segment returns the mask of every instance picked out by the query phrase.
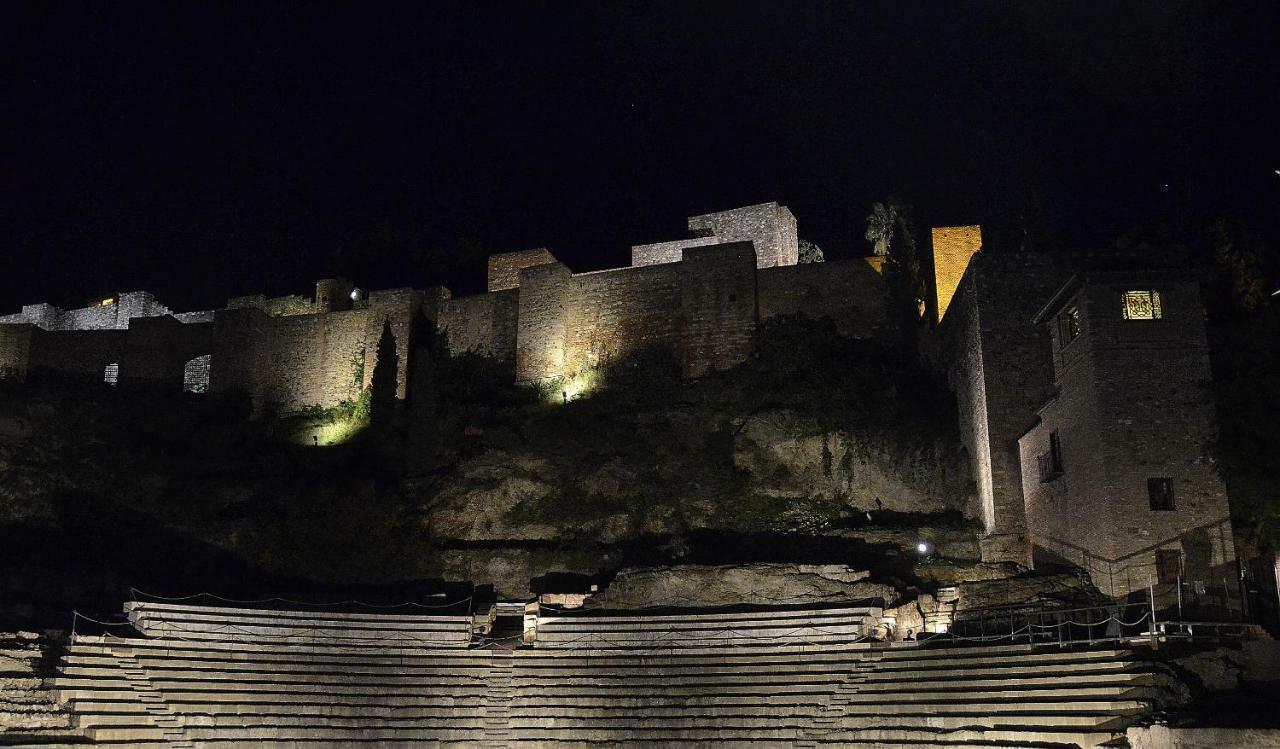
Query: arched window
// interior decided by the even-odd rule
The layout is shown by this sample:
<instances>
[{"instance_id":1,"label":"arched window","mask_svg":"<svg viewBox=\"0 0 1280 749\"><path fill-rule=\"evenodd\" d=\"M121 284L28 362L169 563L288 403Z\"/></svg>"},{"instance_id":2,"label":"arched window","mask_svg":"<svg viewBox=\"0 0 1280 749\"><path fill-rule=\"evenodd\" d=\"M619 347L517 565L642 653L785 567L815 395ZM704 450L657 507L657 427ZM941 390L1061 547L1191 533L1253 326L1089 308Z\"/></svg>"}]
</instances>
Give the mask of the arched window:
<instances>
[{"instance_id":1,"label":"arched window","mask_svg":"<svg viewBox=\"0 0 1280 749\"><path fill-rule=\"evenodd\" d=\"M105 366L103 378L103 382L114 387L117 383L119 374L119 363L110 363Z\"/></svg>"},{"instance_id":2,"label":"arched window","mask_svg":"<svg viewBox=\"0 0 1280 749\"><path fill-rule=\"evenodd\" d=\"M185 364L183 372L183 391L193 393L204 393L208 390L211 356L207 354L192 359Z\"/></svg>"}]
</instances>

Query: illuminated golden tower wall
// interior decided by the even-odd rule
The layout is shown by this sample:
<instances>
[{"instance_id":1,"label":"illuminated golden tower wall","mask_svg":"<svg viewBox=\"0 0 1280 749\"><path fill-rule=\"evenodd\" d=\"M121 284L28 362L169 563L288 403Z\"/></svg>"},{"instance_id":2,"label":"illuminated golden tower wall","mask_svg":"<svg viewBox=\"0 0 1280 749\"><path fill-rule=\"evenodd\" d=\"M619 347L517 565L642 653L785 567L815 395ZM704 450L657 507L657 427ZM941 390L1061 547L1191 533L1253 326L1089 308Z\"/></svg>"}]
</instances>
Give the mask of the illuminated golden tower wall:
<instances>
[{"instance_id":1,"label":"illuminated golden tower wall","mask_svg":"<svg viewBox=\"0 0 1280 749\"><path fill-rule=\"evenodd\" d=\"M932 227L932 237L934 276L932 305L935 312L935 322L941 321L953 297L972 256L980 251L982 244L981 227L977 225L942 227Z\"/></svg>"}]
</instances>

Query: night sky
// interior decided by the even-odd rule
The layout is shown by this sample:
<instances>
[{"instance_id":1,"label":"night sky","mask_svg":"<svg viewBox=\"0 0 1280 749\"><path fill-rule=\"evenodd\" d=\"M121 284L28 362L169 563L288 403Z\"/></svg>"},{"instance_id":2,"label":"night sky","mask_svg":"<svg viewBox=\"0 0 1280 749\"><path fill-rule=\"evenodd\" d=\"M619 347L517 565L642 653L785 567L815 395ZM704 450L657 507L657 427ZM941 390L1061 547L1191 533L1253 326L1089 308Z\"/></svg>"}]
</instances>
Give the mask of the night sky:
<instances>
[{"instance_id":1,"label":"night sky","mask_svg":"<svg viewBox=\"0 0 1280 749\"><path fill-rule=\"evenodd\" d=\"M803 236L836 258L867 254L864 219L872 202L891 194L912 205L921 225L999 221L1035 205L1054 234L1070 246L1107 246L1130 227L1199 226L1218 214L1238 217L1275 243L1280 202L1280 3L1109 2L585 3L338 4L334 3L110 3L5 5L3 264L0 268L0 314L40 300L71 307L120 290L147 289L178 310L220 306L229 295L309 293L314 279L346 269L366 288L446 284L463 293L482 287L486 253L546 246L577 271L627 264L629 244L681 237L684 216L771 200L791 206Z\"/></svg>"}]
</instances>

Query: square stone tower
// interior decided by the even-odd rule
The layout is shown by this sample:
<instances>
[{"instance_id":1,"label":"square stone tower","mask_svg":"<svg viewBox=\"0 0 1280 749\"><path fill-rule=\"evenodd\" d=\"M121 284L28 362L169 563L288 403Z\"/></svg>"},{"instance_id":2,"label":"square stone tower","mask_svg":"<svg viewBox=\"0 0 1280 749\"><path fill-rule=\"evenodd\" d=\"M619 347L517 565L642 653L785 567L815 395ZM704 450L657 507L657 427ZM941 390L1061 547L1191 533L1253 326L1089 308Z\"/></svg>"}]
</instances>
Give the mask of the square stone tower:
<instances>
[{"instance_id":1,"label":"square stone tower","mask_svg":"<svg viewBox=\"0 0 1280 749\"><path fill-rule=\"evenodd\" d=\"M1145 271L1090 274L1069 280L1034 319L1050 333L1056 394L1039 409L1039 422L1021 437L1018 446L1029 536L1039 559L1065 561L1086 568L1099 588L1115 597L1152 585L1218 580L1235 558L1226 489L1207 452L1216 434L1216 417L1208 384L1211 378L1204 315L1197 279L1183 272Z\"/></svg>"}]
</instances>

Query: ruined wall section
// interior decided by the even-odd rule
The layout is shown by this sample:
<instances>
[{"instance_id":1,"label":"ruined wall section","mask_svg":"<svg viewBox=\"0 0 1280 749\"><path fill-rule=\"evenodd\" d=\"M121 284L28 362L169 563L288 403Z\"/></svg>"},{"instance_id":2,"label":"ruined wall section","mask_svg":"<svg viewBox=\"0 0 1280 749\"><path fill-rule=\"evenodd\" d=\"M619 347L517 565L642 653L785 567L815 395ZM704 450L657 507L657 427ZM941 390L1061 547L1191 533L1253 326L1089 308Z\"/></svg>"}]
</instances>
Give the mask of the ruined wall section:
<instances>
[{"instance_id":1,"label":"ruined wall section","mask_svg":"<svg viewBox=\"0 0 1280 749\"><path fill-rule=\"evenodd\" d=\"M150 292L136 291L121 293L111 304L72 309L62 309L49 304L24 305L21 312L0 317L0 324L33 324L45 330L103 330L126 329L131 319L168 315L172 313L170 309L157 301Z\"/></svg>"},{"instance_id":2,"label":"ruined wall section","mask_svg":"<svg viewBox=\"0 0 1280 749\"><path fill-rule=\"evenodd\" d=\"M631 251L631 267L681 262L685 249L721 243L720 237L708 236L710 237L696 237L671 241L632 246Z\"/></svg>"},{"instance_id":3,"label":"ruined wall section","mask_svg":"<svg viewBox=\"0 0 1280 749\"><path fill-rule=\"evenodd\" d=\"M520 287L522 271L526 268L549 264L557 262L556 258L545 248L491 255L488 259L487 290L493 292Z\"/></svg>"},{"instance_id":4,"label":"ruined wall section","mask_svg":"<svg viewBox=\"0 0 1280 749\"><path fill-rule=\"evenodd\" d=\"M572 285L572 273L564 264L556 262L523 268L520 274L516 356L516 380L522 382L540 381L565 374L567 337Z\"/></svg>"},{"instance_id":5,"label":"ruined wall section","mask_svg":"<svg viewBox=\"0 0 1280 749\"><path fill-rule=\"evenodd\" d=\"M682 361L685 376L696 377L716 369L726 369L744 362L755 349L755 338L758 320L756 298L756 257L752 242L738 242L687 250L679 267L681 274L681 312L684 322Z\"/></svg>"},{"instance_id":6,"label":"ruined wall section","mask_svg":"<svg viewBox=\"0 0 1280 749\"><path fill-rule=\"evenodd\" d=\"M759 269L785 265L795 265L798 261L798 243L795 218L787 208L775 202L770 202L721 212L691 217L687 220L689 231L696 236L708 237L715 236L722 242L754 241Z\"/></svg>"},{"instance_id":7,"label":"ruined wall section","mask_svg":"<svg viewBox=\"0 0 1280 749\"><path fill-rule=\"evenodd\" d=\"M777 267L760 269L757 274L759 316L762 321L778 316L798 314L814 319L828 318L834 321L841 335L857 338L869 337L886 324L887 292L884 278L863 260L851 260Z\"/></svg>"},{"instance_id":8,"label":"ruined wall section","mask_svg":"<svg viewBox=\"0 0 1280 749\"><path fill-rule=\"evenodd\" d=\"M650 346L665 345L678 352L683 322L680 315L682 280L678 266L664 264L639 268L626 268L575 275L568 304L569 313L565 358L566 374L577 374Z\"/></svg>"}]
</instances>

